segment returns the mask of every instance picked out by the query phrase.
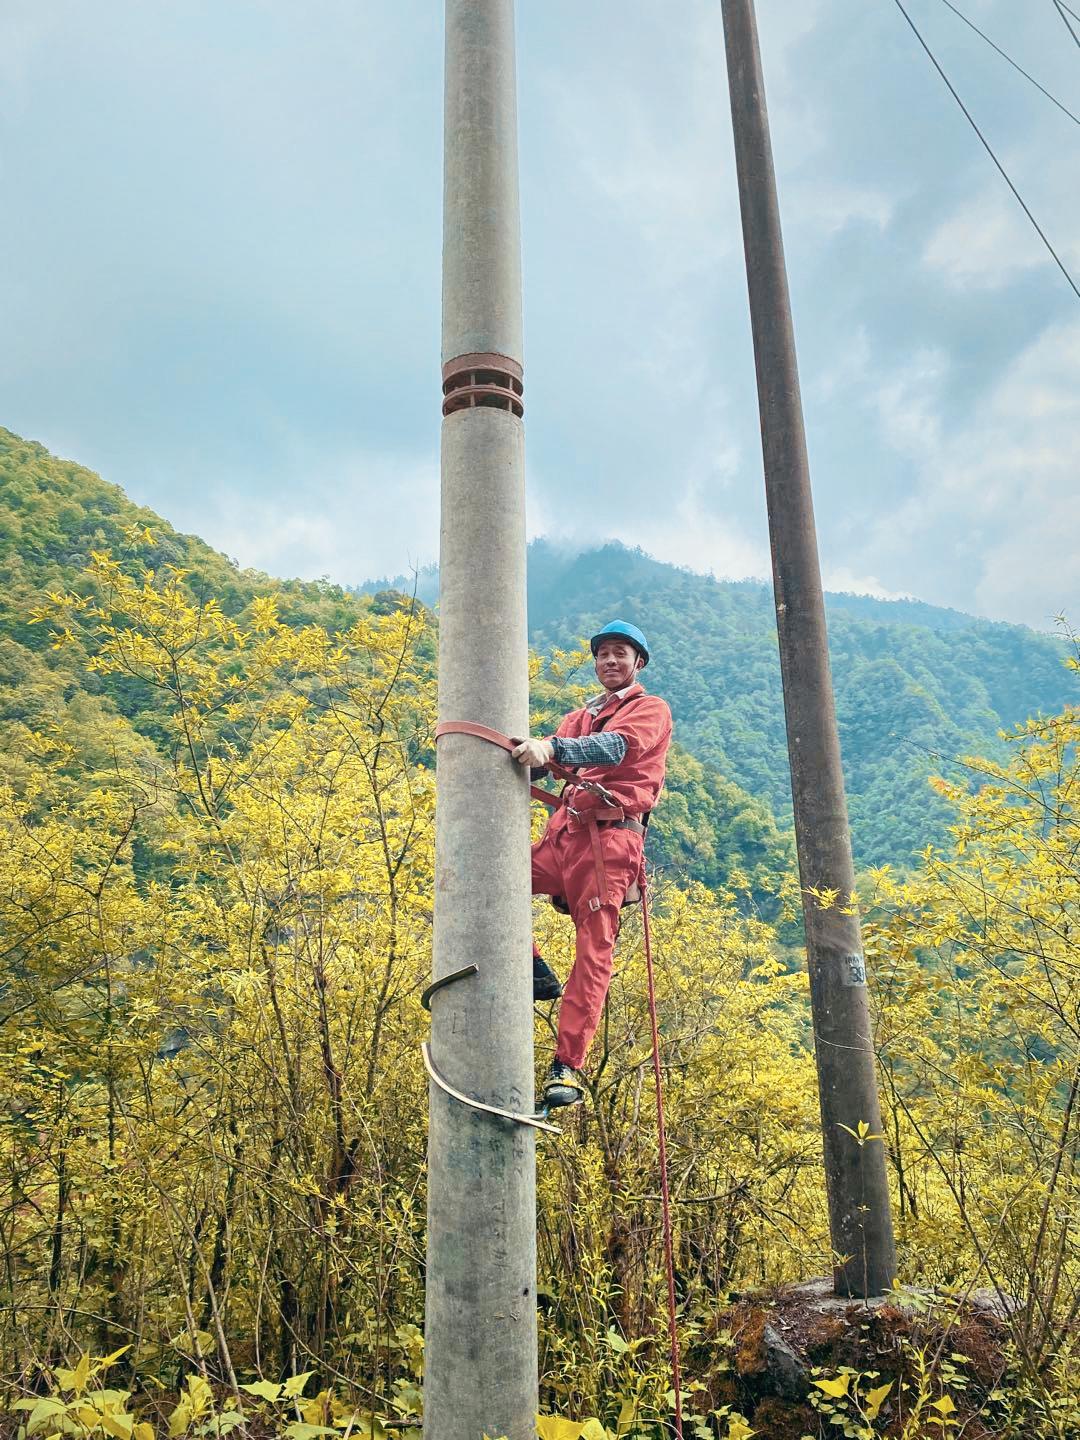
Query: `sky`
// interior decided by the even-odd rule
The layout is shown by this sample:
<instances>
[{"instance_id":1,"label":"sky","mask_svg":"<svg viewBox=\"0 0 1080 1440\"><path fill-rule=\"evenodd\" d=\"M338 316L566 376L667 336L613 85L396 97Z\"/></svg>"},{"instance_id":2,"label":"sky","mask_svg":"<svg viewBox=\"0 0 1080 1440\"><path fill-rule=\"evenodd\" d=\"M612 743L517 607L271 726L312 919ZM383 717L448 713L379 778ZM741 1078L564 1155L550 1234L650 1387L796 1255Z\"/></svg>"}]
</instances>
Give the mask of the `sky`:
<instances>
[{"instance_id":1,"label":"sky","mask_svg":"<svg viewBox=\"0 0 1080 1440\"><path fill-rule=\"evenodd\" d=\"M317 0L300 7L288 0L2 0L0 41L0 424L98 472L181 529L266 572L355 584L437 559L441 201L442 6L435 0ZM1048 629L1060 611L1080 622L1080 305L891 0L757 0L823 568L828 588L920 599ZM766 576L769 566L757 411L718 0L518 0L517 20L529 533L580 546L613 538L718 577ZM1080 283L1080 127L1010 67L939 0L904 2L1071 274ZM1052 0L956 0L955 5L1079 117L1080 47Z\"/></svg>"}]
</instances>

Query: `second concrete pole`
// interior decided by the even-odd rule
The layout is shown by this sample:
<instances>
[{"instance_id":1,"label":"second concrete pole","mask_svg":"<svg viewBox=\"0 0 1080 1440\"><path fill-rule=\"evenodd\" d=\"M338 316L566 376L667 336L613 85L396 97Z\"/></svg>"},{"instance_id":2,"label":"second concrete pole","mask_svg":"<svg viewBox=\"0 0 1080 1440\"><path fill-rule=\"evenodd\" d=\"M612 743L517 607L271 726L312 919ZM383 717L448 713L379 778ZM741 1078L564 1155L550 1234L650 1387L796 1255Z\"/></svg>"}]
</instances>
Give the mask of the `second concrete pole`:
<instances>
[{"instance_id":1,"label":"second concrete pole","mask_svg":"<svg viewBox=\"0 0 1080 1440\"><path fill-rule=\"evenodd\" d=\"M835 1288L839 1295L868 1296L888 1291L896 1273L896 1261L860 925L853 901L855 880L828 650L826 622L789 293L753 0L723 0L722 7L740 204L755 355L781 669L812 1006ZM821 904L821 891L837 897L831 905Z\"/></svg>"}]
</instances>

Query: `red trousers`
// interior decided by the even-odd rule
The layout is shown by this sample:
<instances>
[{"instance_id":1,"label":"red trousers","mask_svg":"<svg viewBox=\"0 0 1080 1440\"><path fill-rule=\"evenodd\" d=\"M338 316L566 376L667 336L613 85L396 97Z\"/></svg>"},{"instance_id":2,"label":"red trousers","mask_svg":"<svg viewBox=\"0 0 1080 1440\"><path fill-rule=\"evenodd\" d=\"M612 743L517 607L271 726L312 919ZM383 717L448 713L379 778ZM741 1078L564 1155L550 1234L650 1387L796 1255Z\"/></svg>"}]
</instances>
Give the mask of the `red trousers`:
<instances>
[{"instance_id":1,"label":"red trousers","mask_svg":"<svg viewBox=\"0 0 1080 1440\"><path fill-rule=\"evenodd\" d=\"M560 1007L556 1057L576 1069L581 1067L600 1021L612 973L612 957L619 924L619 909L629 886L641 876L644 837L632 830L598 826L607 880L608 903L596 906L599 897L595 858L589 829L569 830L563 812L556 812L542 838L532 846L532 893L563 896L576 929L575 963L566 982Z\"/></svg>"}]
</instances>

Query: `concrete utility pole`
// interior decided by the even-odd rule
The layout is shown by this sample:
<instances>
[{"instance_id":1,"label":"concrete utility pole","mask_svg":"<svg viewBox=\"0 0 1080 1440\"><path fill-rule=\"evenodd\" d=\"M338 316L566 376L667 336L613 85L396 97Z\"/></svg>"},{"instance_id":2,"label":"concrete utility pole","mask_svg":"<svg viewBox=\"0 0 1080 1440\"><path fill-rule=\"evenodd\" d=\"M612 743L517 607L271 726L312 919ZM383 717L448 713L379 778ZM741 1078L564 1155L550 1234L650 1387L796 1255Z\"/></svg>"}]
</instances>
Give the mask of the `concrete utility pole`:
<instances>
[{"instance_id":1,"label":"concrete utility pole","mask_svg":"<svg viewBox=\"0 0 1080 1440\"><path fill-rule=\"evenodd\" d=\"M859 918L842 912L854 893L854 875L829 660L825 615L791 313L753 0L723 0L724 33L755 356L783 689L810 980L836 1293L864 1297L889 1290L896 1272L883 1139L859 1140L860 1132L882 1136ZM826 910L807 891L839 891L839 902Z\"/></svg>"},{"instance_id":2,"label":"concrete utility pole","mask_svg":"<svg viewBox=\"0 0 1080 1440\"><path fill-rule=\"evenodd\" d=\"M517 737L528 733L521 304L513 0L446 0L443 300L443 393L439 720L475 722ZM480 1440L481 1435L533 1440L537 1407L535 1135L528 1127L470 1109L433 1084L430 1093L424 1440ZM432 995L432 1062L451 1085L473 1099L518 1113L533 1111L533 1015L531 997L528 775L501 750L469 735L449 734L438 747L434 951L435 980L475 963L479 970Z\"/></svg>"}]
</instances>

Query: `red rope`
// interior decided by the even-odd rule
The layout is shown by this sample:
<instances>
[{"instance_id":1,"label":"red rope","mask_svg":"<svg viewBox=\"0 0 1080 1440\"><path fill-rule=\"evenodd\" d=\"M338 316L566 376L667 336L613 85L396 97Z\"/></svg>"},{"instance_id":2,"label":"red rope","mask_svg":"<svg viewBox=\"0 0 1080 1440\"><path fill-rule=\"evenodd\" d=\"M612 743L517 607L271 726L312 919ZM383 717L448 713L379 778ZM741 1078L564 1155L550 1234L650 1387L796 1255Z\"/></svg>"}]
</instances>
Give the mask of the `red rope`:
<instances>
[{"instance_id":1,"label":"red rope","mask_svg":"<svg viewBox=\"0 0 1080 1440\"><path fill-rule=\"evenodd\" d=\"M673 1246L665 1126L654 976L651 949L651 940L645 876L643 871L641 881L641 899L645 955L646 959L657 1116L658 1147L668 1298L669 1333L672 1376L675 1406L674 1411L675 1430L678 1440L683 1440L680 1365L677 1329Z\"/></svg>"}]
</instances>

